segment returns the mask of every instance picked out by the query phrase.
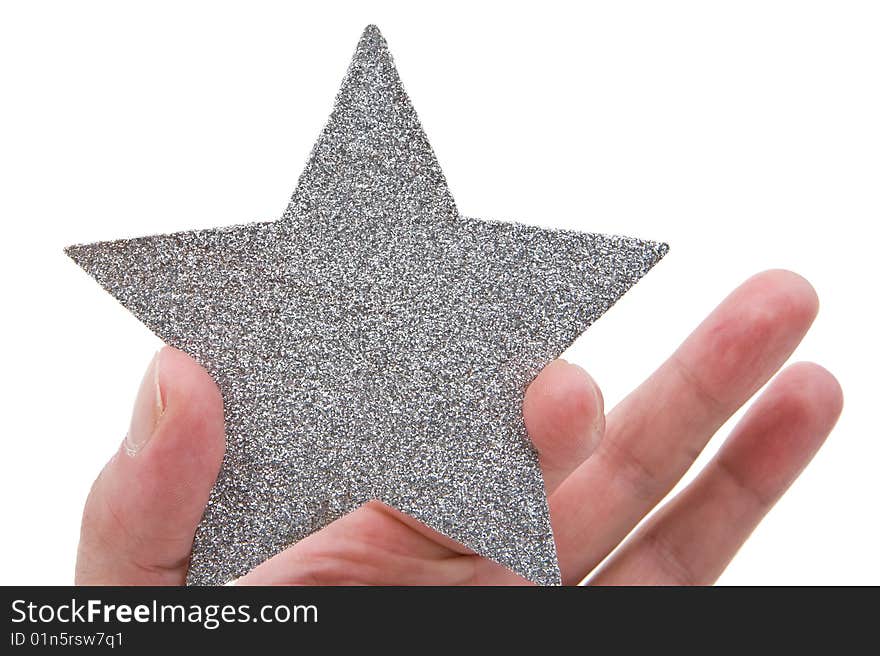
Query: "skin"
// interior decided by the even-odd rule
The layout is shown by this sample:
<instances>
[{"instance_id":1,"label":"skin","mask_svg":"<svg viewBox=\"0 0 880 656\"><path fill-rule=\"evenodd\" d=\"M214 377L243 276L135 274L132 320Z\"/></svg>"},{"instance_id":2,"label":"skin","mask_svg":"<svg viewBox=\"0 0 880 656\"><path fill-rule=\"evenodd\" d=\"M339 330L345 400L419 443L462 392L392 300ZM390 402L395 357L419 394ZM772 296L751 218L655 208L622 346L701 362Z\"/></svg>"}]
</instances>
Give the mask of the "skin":
<instances>
[{"instance_id":1,"label":"skin","mask_svg":"<svg viewBox=\"0 0 880 656\"><path fill-rule=\"evenodd\" d=\"M835 378L818 364L798 363L778 372L808 330L818 310L818 297L808 282L794 273L776 270L758 274L736 289L706 318L658 370L606 415L600 389L583 369L559 359L547 366L529 387L522 408L529 434L541 458L564 581L573 585L588 577L591 584L709 584L715 581L756 526L806 466L833 428L842 408L842 392ZM131 432L148 438L134 456L122 445L95 481L84 510L76 570L77 584L181 585L185 580L193 537L225 452L221 394L206 372L182 352L166 347L158 355L140 390ZM245 585L420 584L523 584L522 578L379 502L371 502L258 566L237 582ZM712 459L684 489L639 526L642 519L666 496L722 424L775 375Z\"/></svg>"}]
</instances>

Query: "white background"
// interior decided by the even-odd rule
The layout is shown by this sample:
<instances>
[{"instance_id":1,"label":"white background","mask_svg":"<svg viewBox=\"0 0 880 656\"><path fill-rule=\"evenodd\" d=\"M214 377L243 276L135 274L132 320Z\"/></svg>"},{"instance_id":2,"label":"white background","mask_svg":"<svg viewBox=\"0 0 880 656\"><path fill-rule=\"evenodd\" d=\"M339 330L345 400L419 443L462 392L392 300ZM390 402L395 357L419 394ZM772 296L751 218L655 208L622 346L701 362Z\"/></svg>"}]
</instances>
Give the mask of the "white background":
<instances>
[{"instance_id":1,"label":"white background","mask_svg":"<svg viewBox=\"0 0 880 656\"><path fill-rule=\"evenodd\" d=\"M880 16L875 2L723 2L533 3L235 3L5 2L0 10L0 218L2 222L2 444L0 448L0 583L70 583L82 504L94 476L124 436L134 391L159 341L61 253L67 244L277 218L283 210L329 109L362 28L373 21L381 28L463 214L657 239L671 243L671 254L578 341L569 357L587 368L603 387L609 407L649 373L723 296L752 273L775 266L796 270L813 282L822 300L821 314L794 359L820 361L838 376L847 398L842 420L812 465L760 527L720 581L727 584L880 583L878 509L877 350L880 183Z\"/></svg>"}]
</instances>

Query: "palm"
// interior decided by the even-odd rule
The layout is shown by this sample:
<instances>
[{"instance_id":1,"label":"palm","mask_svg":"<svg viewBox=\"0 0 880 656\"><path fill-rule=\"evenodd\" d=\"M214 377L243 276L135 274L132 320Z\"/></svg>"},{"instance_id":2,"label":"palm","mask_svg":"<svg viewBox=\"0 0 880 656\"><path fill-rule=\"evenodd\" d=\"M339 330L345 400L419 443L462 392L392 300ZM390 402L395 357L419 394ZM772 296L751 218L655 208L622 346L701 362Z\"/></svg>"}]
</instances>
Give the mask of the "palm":
<instances>
[{"instance_id":1,"label":"palm","mask_svg":"<svg viewBox=\"0 0 880 656\"><path fill-rule=\"evenodd\" d=\"M473 582L482 567L495 565L502 573L506 570L486 560L455 549L426 527L417 528L396 511L377 502L370 502L356 512L349 514L299 543L296 549L290 549L251 573L252 582L258 585L263 574L271 584L316 585L452 585Z\"/></svg>"},{"instance_id":2,"label":"palm","mask_svg":"<svg viewBox=\"0 0 880 656\"><path fill-rule=\"evenodd\" d=\"M833 427L843 402L835 379L818 365L798 364L783 371L753 405L712 460L681 493L667 503L624 542L635 526L666 496L718 428L778 370L805 334L817 311L816 295L806 281L788 272L774 271L755 276L729 296L659 369L606 416L598 389L584 371L560 360L548 366L528 388L523 417L542 464L564 583L577 583L590 574L592 583L709 583L715 580L757 523L793 481ZM85 508L76 579L82 583L183 583L195 528L222 458L222 405L209 377L181 352L168 350L162 354L161 392L165 407L147 447L133 458L122 454L110 461L94 486ZM243 584L521 584L524 580L491 561L479 557L427 527L379 503L373 501L260 565L239 581ZM595 567L618 548L597 572Z\"/></svg>"}]
</instances>

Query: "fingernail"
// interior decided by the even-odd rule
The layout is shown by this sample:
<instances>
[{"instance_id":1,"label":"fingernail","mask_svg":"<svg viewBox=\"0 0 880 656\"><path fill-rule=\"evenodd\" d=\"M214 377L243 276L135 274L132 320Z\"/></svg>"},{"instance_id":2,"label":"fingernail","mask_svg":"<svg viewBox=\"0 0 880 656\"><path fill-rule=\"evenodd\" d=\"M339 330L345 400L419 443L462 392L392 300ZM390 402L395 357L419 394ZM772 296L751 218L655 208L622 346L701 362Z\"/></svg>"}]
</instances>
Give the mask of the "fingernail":
<instances>
[{"instance_id":1,"label":"fingernail","mask_svg":"<svg viewBox=\"0 0 880 656\"><path fill-rule=\"evenodd\" d=\"M595 413L592 424L591 447L593 451L598 447L604 433L605 427L604 399L598 386L593 380L592 391L594 399L595 409Z\"/></svg>"},{"instance_id":2,"label":"fingernail","mask_svg":"<svg viewBox=\"0 0 880 656\"><path fill-rule=\"evenodd\" d=\"M129 429L124 441L124 448L127 455L133 457L141 451L153 435L156 425L164 410L164 403L159 383L159 368L161 349L153 358L142 380L135 402Z\"/></svg>"},{"instance_id":3,"label":"fingernail","mask_svg":"<svg viewBox=\"0 0 880 656\"><path fill-rule=\"evenodd\" d=\"M593 398L594 410L593 419L591 427L590 442L590 447L591 453L597 448L604 434L605 426L604 398L598 385L593 378L584 368L576 364L571 365L577 367L584 375L590 389Z\"/></svg>"},{"instance_id":4,"label":"fingernail","mask_svg":"<svg viewBox=\"0 0 880 656\"><path fill-rule=\"evenodd\" d=\"M604 407L604 398L598 385L593 380L593 392L596 411L593 422L593 433L591 437L591 445L593 452L597 449L605 433L606 421L606 417Z\"/></svg>"}]
</instances>

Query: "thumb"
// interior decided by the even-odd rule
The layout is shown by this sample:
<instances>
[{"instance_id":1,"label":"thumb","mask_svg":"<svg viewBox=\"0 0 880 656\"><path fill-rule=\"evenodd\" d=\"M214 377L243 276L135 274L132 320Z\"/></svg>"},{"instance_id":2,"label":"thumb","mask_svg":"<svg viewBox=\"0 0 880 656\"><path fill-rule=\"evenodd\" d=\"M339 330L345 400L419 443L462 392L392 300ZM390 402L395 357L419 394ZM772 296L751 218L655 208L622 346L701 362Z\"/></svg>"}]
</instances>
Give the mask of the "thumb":
<instances>
[{"instance_id":1,"label":"thumb","mask_svg":"<svg viewBox=\"0 0 880 656\"><path fill-rule=\"evenodd\" d=\"M205 370L183 352L166 346L158 352L148 368L137 395L128 434L117 452L106 465L92 486L84 509L76 568L76 583L89 585L179 585L184 583L195 530L202 515L222 461L225 447L222 400L218 388Z\"/></svg>"}]
</instances>

